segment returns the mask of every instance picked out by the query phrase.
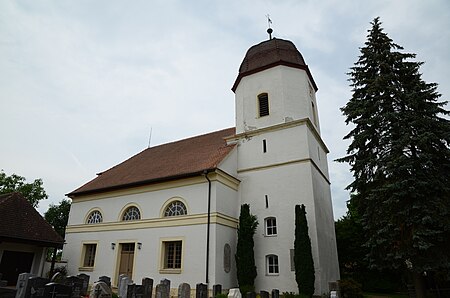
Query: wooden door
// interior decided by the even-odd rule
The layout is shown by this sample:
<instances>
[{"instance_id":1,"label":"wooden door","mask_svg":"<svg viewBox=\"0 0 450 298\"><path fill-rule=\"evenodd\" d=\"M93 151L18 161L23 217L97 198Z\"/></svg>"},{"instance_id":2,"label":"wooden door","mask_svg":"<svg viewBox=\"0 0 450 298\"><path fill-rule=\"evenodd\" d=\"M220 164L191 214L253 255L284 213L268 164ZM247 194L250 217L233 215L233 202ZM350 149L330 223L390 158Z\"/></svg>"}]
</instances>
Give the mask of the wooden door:
<instances>
[{"instance_id":1,"label":"wooden door","mask_svg":"<svg viewBox=\"0 0 450 298\"><path fill-rule=\"evenodd\" d=\"M119 272L119 276L123 274L127 275L130 279L132 279L133 269L134 258L135 244L133 243L123 243L121 244L120 245L120 253Z\"/></svg>"}]
</instances>

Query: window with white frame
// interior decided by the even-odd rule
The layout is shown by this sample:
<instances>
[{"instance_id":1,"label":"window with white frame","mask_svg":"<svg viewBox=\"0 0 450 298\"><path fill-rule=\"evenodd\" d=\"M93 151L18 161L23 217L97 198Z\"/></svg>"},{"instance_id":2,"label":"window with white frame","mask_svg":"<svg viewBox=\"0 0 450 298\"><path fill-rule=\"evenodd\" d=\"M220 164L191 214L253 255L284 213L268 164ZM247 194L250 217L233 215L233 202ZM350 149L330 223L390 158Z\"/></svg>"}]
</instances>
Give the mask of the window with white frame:
<instances>
[{"instance_id":1,"label":"window with white frame","mask_svg":"<svg viewBox=\"0 0 450 298\"><path fill-rule=\"evenodd\" d=\"M165 217L175 216L186 215L187 213L187 209L184 203L180 201L177 200L170 203L166 208L164 214Z\"/></svg>"},{"instance_id":2,"label":"window with white frame","mask_svg":"<svg viewBox=\"0 0 450 298\"><path fill-rule=\"evenodd\" d=\"M95 244L83 244L83 267L94 267L95 262L96 250L97 244L93 243Z\"/></svg>"},{"instance_id":3,"label":"window with white frame","mask_svg":"<svg viewBox=\"0 0 450 298\"><path fill-rule=\"evenodd\" d=\"M89 215L87 219L87 223L90 224L92 224L101 223L103 220L101 212L98 210L93 210Z\"/></svg>"},{"instance_id":4,"label":"window with white frame","mask_svg":"<svg viewBox=\"0 0 450 298\"><path fill-rule=\"evenodd\" d=\"M270 217L265 219L265 226L266 236L273 236L277 235L277 229L276 218L274 217Z\"/></svg>"},{"instance_id":5,"label":"window with white frame","mask_svg":"<svg viewBox=\"0 0 450 298\"><path fill-rule=\"evenodd\" d=\"M135 206L130 206L132 207L127 208L124 213L122 219L123 221L127 221L138 220L141 218L139 209Z\"/></svg>"},{"instance_id":6,"label":"window with white frame","mask_svg":"<svg viewBox=\"0 0 450 298\"><path fill-rule=\"evenodd\" d=\"M278 257L277 255L267 255L266 258L266 271L267 275L277 275L279 274L279 270Z\"/></svg>"}]
</instances>

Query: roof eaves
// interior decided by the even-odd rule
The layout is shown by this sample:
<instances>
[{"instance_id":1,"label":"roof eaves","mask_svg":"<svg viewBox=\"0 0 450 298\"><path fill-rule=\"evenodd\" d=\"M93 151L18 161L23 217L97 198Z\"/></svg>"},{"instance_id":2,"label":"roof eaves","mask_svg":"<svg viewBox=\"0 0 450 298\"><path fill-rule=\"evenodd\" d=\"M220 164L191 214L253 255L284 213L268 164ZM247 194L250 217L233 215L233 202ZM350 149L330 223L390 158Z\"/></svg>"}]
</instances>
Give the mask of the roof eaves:
<instances>
[{"instance_id":1,"label":"roof eaves","mask_svg":"<svg viewBox=\"0 0 450 298\"><path fill-rule=\"evenodd\" d=\"M83 191L78 192L76 191L66 194L67 197L73 198L77 196L81 196L102 193L112 191L129 188L137 187L152 184L159 183L186 178L202 175L206 172L214 171L218 167L214 167L210 168L204 169L198 171L176 175L169 176L146 180L130 183L112 186L94 189Z\"/></svg>"}]
</instances>

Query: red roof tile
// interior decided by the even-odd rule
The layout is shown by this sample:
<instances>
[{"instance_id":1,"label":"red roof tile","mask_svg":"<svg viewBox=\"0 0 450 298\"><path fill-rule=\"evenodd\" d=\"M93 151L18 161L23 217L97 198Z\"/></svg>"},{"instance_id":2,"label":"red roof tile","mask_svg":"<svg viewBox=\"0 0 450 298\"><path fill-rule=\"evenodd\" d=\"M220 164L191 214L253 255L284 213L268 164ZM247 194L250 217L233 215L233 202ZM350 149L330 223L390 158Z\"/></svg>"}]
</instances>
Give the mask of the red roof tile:
<instances>
[{"instance_id":1,"label":"red roof tile","mask_svg":"<svg viewBox=\"0 0 450 298\"><path fill-rule=\"evenodd\" d=\"M60 245L64 243L64 240L51 226L20 193L12 193L0 195L0 241L6 241L27 243L48 246Z\"/></svg>"},{"instance_id":2,"label":"red roof tile","mask_svg":"<svg viewBox=\"0 0 450 298\"><path fill-rule=\"evenodd\" d=\"M142 185L199 174L206 170L210 170L215 169L234 147L234 145L227 145L224 138L235 134L235 127L226 129L190 138L149 148L141 152L125 161L102 173L97 177L84 185L68 194L69 197L74 197L80 195L100 192Z\"/></svg>"}]
</instances>

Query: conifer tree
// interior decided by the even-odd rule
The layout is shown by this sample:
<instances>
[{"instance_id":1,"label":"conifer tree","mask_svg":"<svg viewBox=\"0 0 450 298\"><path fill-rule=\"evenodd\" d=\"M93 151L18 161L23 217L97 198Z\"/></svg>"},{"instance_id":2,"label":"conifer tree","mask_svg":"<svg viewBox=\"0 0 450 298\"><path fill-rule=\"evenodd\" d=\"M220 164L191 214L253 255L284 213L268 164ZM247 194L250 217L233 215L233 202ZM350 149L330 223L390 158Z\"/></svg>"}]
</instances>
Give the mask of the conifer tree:
<instances>
[{"instance_id":1,"label":"conifer tree","mask_svg":"<svg viewBox=\"0 0 450 298\"><path fill-rule=\"evenodd\" d=\"M237 248L235 257L237 270L237 277L240 290L244 296L246 292L254 290L254 281L257 275L257 271L254 258L254 242L253 238L258 224L257 217L250 213L250 206L247 204L243 204L241 208L237 233L238 233Z\"/></svg>"},{"instance_id":2,"label":"conifer tree","mask_svg":"<svg viewBox=\"0 0 450 298\"><path fill-rule=\"evenodd\" d=\"M294 252L295 277L298 286L300 295L305 295L311 298L314 293L314 287L315 277L314 264L312 256L312 250L310 237L309 237L305 206L303 205L295 205L295 229Z\"/></svg>"},{"instance_id":3,"label":"conifer tree","mask_svg":"<svg viewBox=\"0 0 450 298\"><path fill-rule=\"evenodd\" d=\"M416 54L401 52L402 47L394 43L382 29L379 18L375 18L358 60L349 73L353 96L341 110L346 117L346 124L353 123L353 129L344 138L352 141L347 150L347 155L337 161L349 163L355 180L347 187L354 193L351 200L359 213L367 240L365 245L369 248L368 259L370 265L377 268L406 269L413 274L417 297L422 297L424 293L421 281L422 275L425 271L448 271L450 267L450 146L450 121L442 117L450 113L444 109L446 102L438 102L440 95L437 91L437 84L424 82L419 71L422 62L412 61Z\"/></svg>"}]
</instances>

